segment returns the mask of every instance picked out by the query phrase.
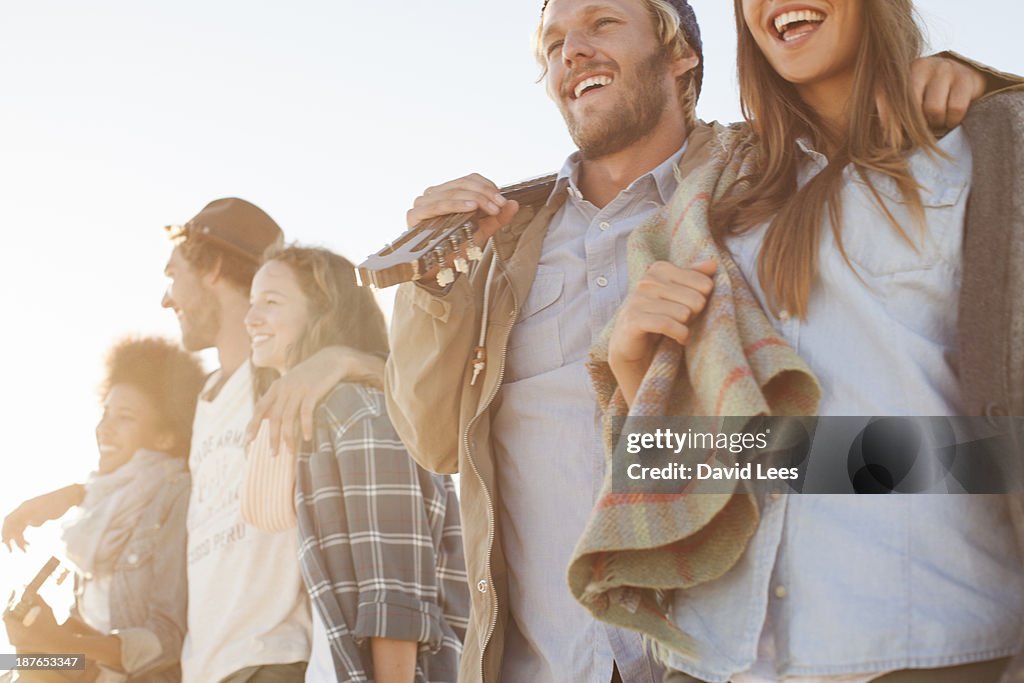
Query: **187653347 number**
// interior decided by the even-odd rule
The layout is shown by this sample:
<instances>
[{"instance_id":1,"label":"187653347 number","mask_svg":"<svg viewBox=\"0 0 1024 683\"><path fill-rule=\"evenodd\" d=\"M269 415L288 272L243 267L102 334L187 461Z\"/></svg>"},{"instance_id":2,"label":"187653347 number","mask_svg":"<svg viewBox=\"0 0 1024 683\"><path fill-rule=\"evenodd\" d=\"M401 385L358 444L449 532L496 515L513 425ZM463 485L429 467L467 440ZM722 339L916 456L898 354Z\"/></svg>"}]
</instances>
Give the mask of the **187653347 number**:
<instances>
[{"instance_id":1,"label":"187653347 number","mask_svg":"<svg viewBox=\"0 0 1024 683\"><path fill-rule=\"evenodd\" d=\"M48 654L44 655L26 654L0 654L0 671L21 670L84 670L86 666L86 660L83 654Z\"/></svg>"}]
</instances>

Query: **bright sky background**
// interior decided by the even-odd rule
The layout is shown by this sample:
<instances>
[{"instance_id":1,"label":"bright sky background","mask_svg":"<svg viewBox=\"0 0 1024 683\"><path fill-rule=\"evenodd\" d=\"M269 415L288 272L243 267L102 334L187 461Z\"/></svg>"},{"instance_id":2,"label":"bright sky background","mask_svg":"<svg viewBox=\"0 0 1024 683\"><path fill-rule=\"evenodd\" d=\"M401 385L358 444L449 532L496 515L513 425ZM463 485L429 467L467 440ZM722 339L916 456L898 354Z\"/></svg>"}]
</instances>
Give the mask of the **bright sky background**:
<instances>
[{"instance_id":1,"label":"bright sky background","mask_svg":"<svg viewBox=\"0 0 1024 683\"><path fill-rule=\"evenodd\" d=\"M7 468L0 480L0 515L30 496L84 478L97 461L93 434L103 353L117 337L134 333L179 335L175 318L158 306L166 284L161 271L170 251L161 226L185 221L215 197L241 196L263 207L294 240L328 246L358 262L404 230L404 212L424 187L475 171L504 184L556 170L572 148L556 109L545 96L528 43L539 15L539 0L412 2L184 0L158 3L124 0L0 2L0 7L0 219L4 225L0 274L0 356L7 364L2 410ZM1024 72L1020 38L1024 5L996 0L918 0L934 50L953 48L1006 71ZM698 113L703 119L736 120L739 115L735 85L732 4L726 0L692 0L704 32L705 82ZM29 537L37 541L27 557L0 549L0 590L5 594L43 564L53 544L54 524Z\"/></svg>"}]
</instances>

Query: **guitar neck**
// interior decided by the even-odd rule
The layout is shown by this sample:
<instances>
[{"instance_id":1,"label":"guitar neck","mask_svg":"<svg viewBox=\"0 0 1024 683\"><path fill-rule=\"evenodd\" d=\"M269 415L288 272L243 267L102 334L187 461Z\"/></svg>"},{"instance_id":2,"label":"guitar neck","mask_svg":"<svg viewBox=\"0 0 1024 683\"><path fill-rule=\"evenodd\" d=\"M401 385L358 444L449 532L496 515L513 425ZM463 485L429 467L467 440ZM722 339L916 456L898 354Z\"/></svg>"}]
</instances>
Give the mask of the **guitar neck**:
<instances>
[{"instance_id":1,"label":"guitar neck","mask_svg":"<svg viewBox=\"0 0 1024 683\"><path fill-rule=\"evenodd\" d=\"M26 586L25 591L26 595L30 594L35 595L50 576L57 570L60 565L59 560L51 556L41 569L37 573L30 583Z\"/></svg>"},{"instance_id":2,"label":"guitar neck","mask_svg":"<svg viewBox=\"0 0 1024 683\"><path fill-rule=\"evenodd\" d=\"M7 612L21 619L33 605L39 591L52 574L60 567L60 563L58 559L51 556L49 559L26 586L17 602L13 604L8 604Z\"/></svg>"},{"instance_id":3,"label":"guitar neck","mask_svg":"<svg viewBox=\"0 0 1024 683\"><path fill-rule=\"evenodd\" d=\"M461 213L441 216L424 221L410 228L396 240L365 260L357 269L358 279L362 286L371 285L377 288L385 288L399 283L420 279L427 273L437 272L439 285L453 281L455 272L468 272L467 260L461 253L471 245L472 236L478 228L475 213ZM550 174L500 188L502 195L523 205L535 205L546 200L552 191L557 175ZM478 257L477 248L470 258Z\"/></svg>"},{"instance_id":4,"label":"guitar neck","mask_svg":"<svg viewBox=\"0 0 1024 683\"><path fill-rule=\"evenodd\" d=\"M511 200L515 200L524 205L532 205L547 199L551 192L557 179L557 174L547 174L500 188L501 194Z\"/></svg>"}]
</instances>

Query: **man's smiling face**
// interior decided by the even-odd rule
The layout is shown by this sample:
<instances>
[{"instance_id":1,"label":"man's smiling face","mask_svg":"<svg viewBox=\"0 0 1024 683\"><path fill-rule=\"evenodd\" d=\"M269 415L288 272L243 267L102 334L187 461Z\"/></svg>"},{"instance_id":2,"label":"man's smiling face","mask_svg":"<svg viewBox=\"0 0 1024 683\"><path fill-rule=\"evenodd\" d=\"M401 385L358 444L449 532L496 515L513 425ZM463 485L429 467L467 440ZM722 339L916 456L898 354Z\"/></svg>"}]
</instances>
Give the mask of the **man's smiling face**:
<instances>
[{"instance_id":1,"label":"man's smiling face","mask_svg":"<svg viewBox=\"0 0 1024 683\"><path fill-rule=\"evenodd\" d=\"M676 80L680 67L672 62L667 48L658 40L652 15L643 0L552 0L545 9L539 44L546 63L546 84L548 92L561 111L571 136L585 159L600 158L622 150L651 133L662 121L666 107L679 106Z\"/></svg>"},{"instance_id":2,"label":"man's smiling face","mask_svg":"<svg viewBox=\"0 0 1024 683\"><path fill-rule=\"evenodd\" d=\"M165 275L170 280L161 305L175 312L181 330L182 346L188 351L197 351L214 346L221 326L221 310L215 295L204 280L204 276L183 255L182 249L179 245L173 251L165 269Z\"/></svg>"}]
</instances>

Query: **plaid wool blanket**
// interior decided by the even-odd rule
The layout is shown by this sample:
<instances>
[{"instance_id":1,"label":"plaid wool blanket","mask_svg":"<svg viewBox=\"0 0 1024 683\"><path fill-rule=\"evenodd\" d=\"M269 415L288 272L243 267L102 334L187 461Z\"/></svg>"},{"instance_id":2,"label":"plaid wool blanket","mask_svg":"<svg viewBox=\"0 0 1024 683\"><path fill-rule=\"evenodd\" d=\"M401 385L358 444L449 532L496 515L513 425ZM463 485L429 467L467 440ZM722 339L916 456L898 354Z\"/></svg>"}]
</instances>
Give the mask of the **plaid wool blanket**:
<instances>
[{"instance_id":1,"label":"plaid wool blanket","mask_svg":"<svg viewBox=\"0 0 1024 683\"><path fill-rule=\"evenodd\" d=\"M688 656L699 656L699 646L667 618L668 591L684 590L719 577L737 562L757 528L760 513L753 495L738 487L725 494L720 481L714 483L714 492L702 492L700 482L692 482L680 493L615 492L613 485L611 417L634 416L720 416L815 415L821 391L809 368L775 331L730 255L719 248L709 232L708 206L749 170L749 145L745 128L700 125L690 135L688 149L677 171L681 180L677 191L661 213L631 234L627 249L631 283L635 283L653 261L665 260L684 267L711 258L718 262L714 290L701 317L691 327L690 342L684 347L664 337L629 412L607 363L611 321L591 353L590 374L605 416L604 432L607 468L602 492L574 552L567 577L575 598L598 619L639 631L658 645Z\"/></svg>"}]
</instances>

